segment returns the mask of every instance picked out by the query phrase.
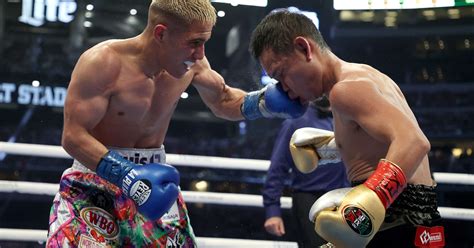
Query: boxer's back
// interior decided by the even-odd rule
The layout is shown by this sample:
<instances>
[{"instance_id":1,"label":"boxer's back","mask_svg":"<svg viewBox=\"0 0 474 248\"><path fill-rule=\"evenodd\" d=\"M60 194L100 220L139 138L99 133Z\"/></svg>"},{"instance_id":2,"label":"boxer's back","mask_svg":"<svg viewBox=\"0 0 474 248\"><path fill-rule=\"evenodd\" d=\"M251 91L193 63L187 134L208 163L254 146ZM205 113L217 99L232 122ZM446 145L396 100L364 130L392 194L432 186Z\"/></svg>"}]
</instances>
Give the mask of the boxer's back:
<instances>
[{"instance_id":1,"label":"boxer's back","mask_svg":"<svg viewBox=\"0 0 474 248\"><path fill-rule=\"evenodd\" d=\"M374 171L380 159L385 157L389 148L388 145L376 140L367 133L363 128L353 121L346 120L334 110L334 120L336 139L344 161L346 165L349 179L352 181L364 180ZM384 98L406 115L407 115L412 122L418 125L415 117L398 86L388 77L384 74L369 66L357 64L350 64L343 67L346 72L341 73L341 83L349 83L355 80L373 85L381 95ZM430 175L428 159L425 157L412 178L408 179L409 183L432 185L432 181ZM380 123L377 125L384 125L384 123Z\"/></svg>"}]
</instances>

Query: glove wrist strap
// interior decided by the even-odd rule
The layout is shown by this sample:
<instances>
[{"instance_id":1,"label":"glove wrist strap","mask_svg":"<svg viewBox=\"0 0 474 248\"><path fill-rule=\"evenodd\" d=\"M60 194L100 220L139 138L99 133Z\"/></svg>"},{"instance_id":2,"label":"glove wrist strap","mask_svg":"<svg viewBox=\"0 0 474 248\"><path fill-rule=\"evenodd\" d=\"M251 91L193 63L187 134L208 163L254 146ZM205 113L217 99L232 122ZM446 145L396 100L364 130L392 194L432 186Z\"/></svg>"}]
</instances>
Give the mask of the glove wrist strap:
<instances>
[{"instance_id":1,"label":"glove wrist strap","mask_svg":"<svg viewBox=\"0 0 474 248\"><path fill-rule=\"evenodd\" d=\"M244 100L241 106L241 112L244 118L248 120L254 120L263 117L263 115L260 110L260 106L261 97L263 92L264 91L260 90L259 91L255 91L247 93L244 98Z\"/></svg>"},{"instance_id":2,"label":"glove wrist strap","mask_svg":"<svg viewBox=\"0 0 474 248\"><path fill-rule=\"evenodd\" d=\"M379 163L377 168L373 174L367 179L364 185L375 192L378 196L386 210L405 188L407 184L406 178L403 172L399 166L388 160L382 159Z\"/></svg>"},{"instance_id":3,"label":"glove wrist strap","mask_svg":"<svg viewBox=\"0 0 474 248\"><path fill-rule=\"evenodd\" d=\"M120 155L116 152L112 151L108 151L100 160L96 170L97 175L119 187L122 187L121 183L123 176L128 174L128 173L133 167L133 163L127 160Z\"/></svg>"}]
</instances>

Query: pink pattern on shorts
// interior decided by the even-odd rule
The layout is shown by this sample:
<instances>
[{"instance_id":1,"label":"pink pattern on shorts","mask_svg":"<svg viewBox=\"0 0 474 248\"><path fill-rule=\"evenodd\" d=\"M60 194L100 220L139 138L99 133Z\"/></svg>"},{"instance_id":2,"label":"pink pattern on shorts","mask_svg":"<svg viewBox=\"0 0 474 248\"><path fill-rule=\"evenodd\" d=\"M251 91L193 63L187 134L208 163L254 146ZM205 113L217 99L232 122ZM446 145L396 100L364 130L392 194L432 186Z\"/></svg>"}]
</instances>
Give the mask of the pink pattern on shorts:
<instances>
[{"instance_id":1,"label":"pink pattern on shorts","mask_svg":"<svg viewBox=\"0 0 474 248\"><path fill-rule=\"evenodd\" d=\"M54 200L49 219L50 226L46 247L123 247L177 247L188 248L196 246L195 236L190 225L187 209L181 194L180 194L176 203L162 218L156 221L150 221L146 219L137 211L133 201L125 197L119 188L93 173L75 171L63 175L60 184L60 190Z\"/></svg>"}]
</instances>

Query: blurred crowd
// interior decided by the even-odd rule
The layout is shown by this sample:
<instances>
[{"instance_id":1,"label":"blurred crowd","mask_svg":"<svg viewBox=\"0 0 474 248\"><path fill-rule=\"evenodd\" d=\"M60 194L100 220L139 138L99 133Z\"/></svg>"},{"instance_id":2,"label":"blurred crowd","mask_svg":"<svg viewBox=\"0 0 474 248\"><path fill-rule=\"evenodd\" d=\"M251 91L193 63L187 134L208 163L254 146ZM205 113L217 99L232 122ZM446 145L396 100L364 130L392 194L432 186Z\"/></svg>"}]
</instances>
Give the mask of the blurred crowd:
<instances>
[{"instance_id":1,"label":"blurred crowd","mask_svg":"<svg viewBox=\"0 0 474 248\"><path fill-rule=\"evenodd\" d=\"M385 72L399 83L423 130L433 144L429 155L432 172L474 173L474 159L472 143L474 136L474 100L472 96L474 92L474 46L472 37L450 38L441 42L439 37L430 37L414 41L374 45L378 40L344 43L340 41L332 41L335 52L345 59L369 64ZM7 35L1 43L0 79L5 82L29 83L36 80L66 87L73 67L81 50L68 47L67 42L47 37L27 35L13 39ZM269 159L275 138L281 120L247 122L247 131L243 133L238 123L221 124L234 130L218 136L213 128L196 127L183 132L172 130L176 126L172 123L164 144L168 153L228 157L236 158ZM275 239L265 234L262 226L264 215L262 208L249 208L244 211L235 206L188 204L197 236L238 238ZM62 124L61 109L51 110L46 107L36 107L30 119L19 125L28 106L17 109L8 106L0 108L0 141L10 141L21 143L60 145ZM180 167L183 190L194 190L195 181L205 180L210 183L208 191L259 194L265 177L265 172ZM58 183L63 170L70 166L71 160L11 155L0 153L0 180L10 180ZM0 228L8 227L45 229L51 200L25 199L19 200L10 195L0 195ZM441 186L439 191L450 191L440 194L440 205L474 208L473 201L458 200L472 198L472 186ZM23 218L13 218L12 209L29 210L34 203L42 215L26 213ZM469 233L471 226L460 232ZM235 82L242 84L249 82Z\"/></svg>"}]
</instances>

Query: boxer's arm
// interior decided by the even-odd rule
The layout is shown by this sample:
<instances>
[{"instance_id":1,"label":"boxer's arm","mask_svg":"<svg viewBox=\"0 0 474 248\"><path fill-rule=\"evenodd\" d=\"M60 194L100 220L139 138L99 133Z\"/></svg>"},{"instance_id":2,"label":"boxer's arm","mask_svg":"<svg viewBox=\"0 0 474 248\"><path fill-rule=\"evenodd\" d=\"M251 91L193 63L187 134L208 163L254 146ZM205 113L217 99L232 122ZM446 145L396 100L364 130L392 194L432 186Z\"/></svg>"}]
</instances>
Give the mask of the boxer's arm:
<instances>
[{"instance_id":1,"label":"boxer's arm","mask_svg":"<svg viewBox=\"0 0 474 248\"><path fill-rule=\"evenodd\" d=\"M291 99L280 84L271 84L260 90L250 92L246 92L226 85L221 75L212 70L207 60L204 58L193 65L192 69L195 74L192 83L197 89L203 100L216 116L230 120L240 120L244 118L248 120L252 120L264 117L267 118L296 118L300 116L305 112L306 106L303 106L298 99Z\"/></svg>"},{"instance_id":2,"label":"boxer's arm","mask_svg":"<svg viewBox=\"0 0 474 248\"><path fill-rule=\"evenodd\" d=\"M399 107L395 106L381 93L373 82L367 81L356 81L344 82L344 81L335 85L330 94L331 108L346 121L353 121L374 138L379 141L390 145L385 158L400 166L407 178L411 177L429 150L430 144L418 125L414 116L412 118L400 110Z\"/></svg>"},{"instance_id":3,"label":"boxer's arm","mask_svg":"<svg viewBox=\"0 0 474 248\"><path fill-rule=\"evenodd\" d=\"M119 70L118 65L112 54L102 51L98 51L93 48L82 55L78 61L72 74L70 83L68 89L64 110L64 125L62 137L62 146L69 154L90 169L95 170L98 163L102 157L107 151L106 147L93 137L90 132L100 121L105 114L108 106L110 94L110 85L113 81Z\"/></svg>"},{"instance_id":4,"label":"boxer's arm","mask_svg":"<svg viewBox=\"0 0 474 248\"><path fill-rule=\"evenodd\" d=\"M197 62L192 66L195 73L192 83L199 93L204 102L211 110L218 117L230 120L239 120L243 119L240 108L242 104L246 92L242 90L226 85L224 78L218 73L212 69L206 58Z\"/></svg>"}]
</instances>

